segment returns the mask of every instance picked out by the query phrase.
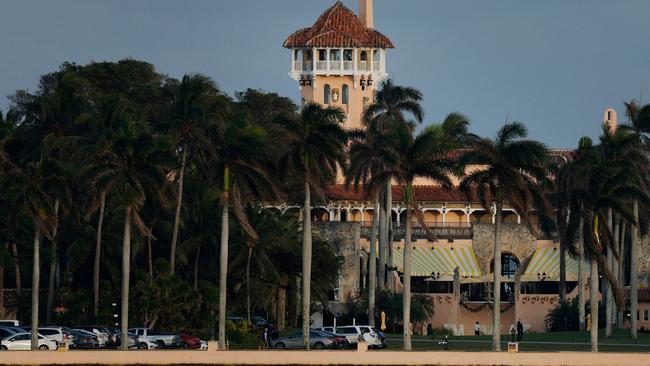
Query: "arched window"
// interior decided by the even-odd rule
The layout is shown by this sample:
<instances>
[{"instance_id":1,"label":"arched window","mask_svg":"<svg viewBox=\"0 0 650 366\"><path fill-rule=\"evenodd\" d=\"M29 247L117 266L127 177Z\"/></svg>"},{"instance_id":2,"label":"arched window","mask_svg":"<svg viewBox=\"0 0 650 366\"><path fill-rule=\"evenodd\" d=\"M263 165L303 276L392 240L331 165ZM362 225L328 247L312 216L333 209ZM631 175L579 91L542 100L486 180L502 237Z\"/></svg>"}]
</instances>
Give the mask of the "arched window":
<instances>
[{"instance_id":1,"label":"arched window","mask_svg":"<svg viewBox=\"0 0 650 366\"><path fill-rule=\"evenodd\" d=\"M324 87L324 104L330 104L330 94L331 92L329 84L325 84Z\"/></svg>"},{"instance_id":2,"label":"arched window","mask_svg":"<svg viewBox=\"0 0 650 366\"><path fill-rule=\"evenodd\" d=\"M342 87L342 103L347 105L349 102L349 90L347 84L344 84Z\"/></svg>"}]
</instances>

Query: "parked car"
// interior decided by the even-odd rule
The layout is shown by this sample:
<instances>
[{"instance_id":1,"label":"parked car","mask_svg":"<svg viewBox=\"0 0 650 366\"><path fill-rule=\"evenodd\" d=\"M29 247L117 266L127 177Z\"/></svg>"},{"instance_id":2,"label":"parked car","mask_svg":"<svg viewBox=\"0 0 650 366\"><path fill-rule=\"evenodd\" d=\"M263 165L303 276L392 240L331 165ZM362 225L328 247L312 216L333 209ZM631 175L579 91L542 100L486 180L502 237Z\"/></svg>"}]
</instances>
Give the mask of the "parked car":
<instances>
[{"instance_id":1,"label":"parked car","mask_svg":"<svg viewBox=\"0 0 650 366\"><path fill-rule=\"evenodd\" d=\"M279 349L296 349L303 348L303 341L302 332L295 332L288 337L280 338L275 339L271 341L272 348ZM334 341L320 332L314 331L310 331L310 348L317 349L331 348L334 343Z\"/></svg>"},{"instance_id":2,"label":"parked car","mask_svg":"<svg viewBox=\"0 0 650 366\"><path fill-rule=\"evenodd\" d=\"M133 334L133 339L138 341L137 342L137 349L146 350L157 349L159 348L159 344L155 342L145 339L137 340L138 338L134 335Z\"/></svg>"},{"instance_id":3,"label":"parked car","mask_svg":"<svg viewBox=\"0 0 650 366\"><path fill-rule=\"evenodd\" d=\"M31 333L24 332L12 335L0 341L0 350L31 350ZM42 336L44 335L38 334L38 350L55 350L58 348L58 344L55 340Z\"/></svg>"},{"instance_id":4,"label":"parked car","mask_svg":"<svg viewBox=\"0 0 650 366\"><path fill-rule=\"evenodd\" d=\"M111 341L111 336L112 332L105 327L97 326L78 326L73 329L83 330L90 332L96 335L99 343L99 347L106 347Z\"/></svg>"},{"instance_id":5,"label":"parked car","mask_svg":"<svg viewBox=\"0 0 650 366\"><path fill-rule=\"evenodd\" d=\"M83 330L75 329L70 330L71 338L69 347L72 349L90 349L99 347L99 342L97 336L93 333Z\"/></svg>"},{"instance_id":6,"label":"parked car","mask_svg":"<svg viewBox=\"0 0 650 366\"><path fill-rule=\"evenodd\" d=\"M198 349L200 346L201 341L198 337L189 335L182 333L179 334L182 344L180 347L182 348L189 349Z\"/></svg>"},{"instance_id":7,"label":"parked car","mask_svg":"<svg viewBox=\"0 0 650 366\"><path fill-rule=\"evenodd\" d=\"M356 345L359 341L360 337L364 337L363 338L370 348L386 348L385 337L383 342L373 327L366 325L351 325L353 326L326 327L313 328L316 330L327 331L339 335L345 336L352 345Z\"/></svg>"},{"instance_id":8,"label":"parked car","mask_svg":"<svg viewBox=\"0 0 650 366\"><path fill-rule=\"evenodd\" d=\"M4 320L0 320L0 327L10 326L13 327L18 327L21 325L19 320L10 320L2 319Z\"/></svg>"},{"instance_id":9,"label":"parked car","mask_svg":"<svg viewBox=\"0 0 650 366\"><path fill-rule=\"evenodd\" d=\"M60 344L64 343L68 343L72 341L72 335L69 328L59 327L39 327L38 330L39 334L54 340Z\"/></svg>"},{"instance_id":10,"label":"parked car","mask_svg":"<svg viewBox=\"0 0 650 366\"><path fill-rule=\"evenodd\" d=\"M16 328L6 327L0 327L0 339L3 339L16 334L20 332L14 329Z\"/></svg>"},{"instance_id":11,"label":"parked car","mask_svg":"<svg viewBox=\"0 0 650 366\"><path fill-rule=\"evenodd\" d=\"M329 332L325 331L313 330L311 331L316 332L323 334L322 335L330 338L333 342L332 347L330 348L337 349L345 349L352 348L352 346L347 337Z\"/></svg>"},{"instance_id":12,"label":"parked car","mask_svg":"<svg viewBox=\"0 0 650 366\"><path fill-rule=\"evenodd\" d=\"M271 324L263 317L261 316L252 316L251 319L252 326L256 328L262 328L267 327Z\"/></svg>"},{"instance_id":13,"label":"parked car","mask_svg":"<svg viewBox=\"0 0 650 366\"><path fill-rule=\"evenodd\" d=\"M181 348L182 346L181 337L177 334L169 333L158 331L153 330L146 328L133 328L128 331L134 334L137 338L138 342L140 342L144 339L154 342L158 344L158 348Z\"/></svg>"}]
</instances>

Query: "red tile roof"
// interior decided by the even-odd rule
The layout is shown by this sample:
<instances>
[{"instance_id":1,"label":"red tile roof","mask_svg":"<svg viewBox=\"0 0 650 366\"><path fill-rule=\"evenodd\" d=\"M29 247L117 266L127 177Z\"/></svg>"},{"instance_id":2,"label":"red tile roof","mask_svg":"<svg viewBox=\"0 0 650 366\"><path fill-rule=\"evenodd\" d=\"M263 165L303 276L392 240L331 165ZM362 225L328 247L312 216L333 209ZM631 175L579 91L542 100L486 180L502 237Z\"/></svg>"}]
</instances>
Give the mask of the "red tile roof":
<instances>
[{"instance_id":1,"label":"red tile roof","mask_svg":"<svg viewBox=\"0 0 650 366\"><path fill-rule=\"evenodd\" d=\"M303 47L348 47L395 48L390 39L374 29L366 28L361 22L354 12L347 8L338 0L334 5L325 11L317 20L312 27L298 30L288 37L283 46L286 48Z\"/></svg>"},{"instance_id":2,"label":"red tile roof","mask_svg":"<svg viewBox=\"0 0 650 366\"><path fill-rule=\"evenodd\" d=\"M440 186L430 185L418 185L414 187L415 201L422 201L447 202L467 202L467 198L464 192L457 188L446 189ZM326 192L327 199L335 200L368 201L371 200L361 187L357 191L352 187L346 190L344 185L338 184L329 187ZM396 185L392 185L392 196L394 201L399 201L403 200L403 187ZM478 197L472 197L472 202L479 202Z\"/></svg>"}]
</instances>

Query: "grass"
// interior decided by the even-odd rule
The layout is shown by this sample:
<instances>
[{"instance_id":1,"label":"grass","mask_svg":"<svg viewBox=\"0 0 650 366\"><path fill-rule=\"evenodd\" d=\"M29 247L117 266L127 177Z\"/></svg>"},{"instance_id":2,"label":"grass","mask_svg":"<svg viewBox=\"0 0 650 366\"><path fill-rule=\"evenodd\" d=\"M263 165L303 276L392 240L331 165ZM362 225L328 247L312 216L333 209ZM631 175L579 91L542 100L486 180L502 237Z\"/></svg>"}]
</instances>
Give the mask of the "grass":
<instances>
[{"instance_id":1,"label":"grass","mask_svg":"<svg viewBox=\"0 0 650 366\"><path fill-rule=\"evenodd\" d=\"M523 340L519 345L519 351L555 352L560 351L590 351L590 332L568 332L538 333L525 334ZM607 339L603 338L604 328L599 333L599 351L610 352L650 352L650 334L639 334L639 339L635 342L630 339L628 330L618 329L613 332L613 337ZM491 351L492 336L457 336L449 338L448 350L456 351ZM414 335L412 344L414 350L445 350L444 345L438 344L439 339L432 339L431 337ZM387 334L389 350L401 349L403 345L401 334ZM502 349L507 350L507 343L510 339L510 335L502 335Z\"/></svg>"}]
</instances>

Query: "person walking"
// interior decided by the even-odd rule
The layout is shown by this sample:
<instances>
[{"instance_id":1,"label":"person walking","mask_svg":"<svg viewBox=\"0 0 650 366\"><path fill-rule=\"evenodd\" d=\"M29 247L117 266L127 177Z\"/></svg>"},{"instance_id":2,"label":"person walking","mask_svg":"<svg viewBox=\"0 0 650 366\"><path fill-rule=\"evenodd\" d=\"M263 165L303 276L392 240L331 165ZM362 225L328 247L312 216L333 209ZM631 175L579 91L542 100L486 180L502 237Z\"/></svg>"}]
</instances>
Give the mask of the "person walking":
<instances>
[{"instance_id":1,"label":"person walking","mask_svg":"<svg viewBox=\"0 0 650 366\"><path fill-rule=\"evenodd\" d=\"M260 339L262 344L261 347L262 349L266 349L270 348L270 337L268 327L265 327L261 335Z\"/></svg>"},{"instance_id":2,"label":"person walking","mask_svg":"<svg viewBox=\"0 0 650 366\"><path fill-rule=\"evenodd\" d=\"M474 332L475 336L479 336L480 334L480 326L479 321L476 321L474 328Z\"/></svg>"},{"instance_id":3,"label":"person walking","mask_svg":"<svg viewBox=\"0 0 650 366\"><path fill-rule=\"evenodd\" d=\"M517 322L517 327L516 325L517 331L517 341L520 342L522 341L523 337L524 329L523 324L521 321L521 319L520 318Z\"/></svg>"}]
</instances>

